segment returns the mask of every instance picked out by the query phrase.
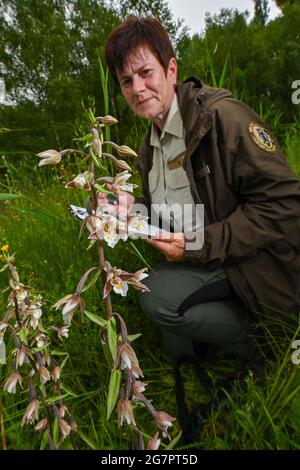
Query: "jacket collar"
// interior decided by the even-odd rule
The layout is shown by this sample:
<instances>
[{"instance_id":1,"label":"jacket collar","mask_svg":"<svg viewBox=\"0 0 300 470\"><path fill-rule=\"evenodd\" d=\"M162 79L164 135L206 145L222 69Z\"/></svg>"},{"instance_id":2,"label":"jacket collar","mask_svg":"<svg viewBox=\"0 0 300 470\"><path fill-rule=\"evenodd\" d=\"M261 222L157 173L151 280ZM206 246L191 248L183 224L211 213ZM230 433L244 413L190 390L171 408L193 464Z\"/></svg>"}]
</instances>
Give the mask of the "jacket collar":
<instances>
[{"instance_id":1,"label":"jacket collar","mask_svg":"<svg viewBox=\"0 0 300 470\"><path fill-rule=\"evenodd\" d=\"M177 89L176 91L183 122L184 123L186 144L187 150L186 155L188 156L192 154L197 147L200 141L210 128L212 124L212 117L211 112L206 109L202 102L202 98L205 94L204 87L199 79L192 77L187 80L181 85L177 85Z\"/></svg>"}]
</instances>

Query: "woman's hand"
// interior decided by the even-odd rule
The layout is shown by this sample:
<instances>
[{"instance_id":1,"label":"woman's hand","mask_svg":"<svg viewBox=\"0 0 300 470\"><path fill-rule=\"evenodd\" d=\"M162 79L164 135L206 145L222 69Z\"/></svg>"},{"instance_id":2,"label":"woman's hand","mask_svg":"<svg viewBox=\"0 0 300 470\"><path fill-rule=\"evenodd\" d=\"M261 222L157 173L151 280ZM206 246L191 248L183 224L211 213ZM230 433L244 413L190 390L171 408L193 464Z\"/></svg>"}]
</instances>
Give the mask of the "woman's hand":
<instances>
[{"instance_id":1,"label":"woman's hand","mask_svg":"<svg viewBox=\"0 0 300 470\"><path fill-rule=\"evenodd\" d=\"M125 191L118 191L114 194L116 195L116 201L110 204L107 195L103 193L98 193L98 202L102 209L108 212L121 220L127 219L127 216L130 212L131 208L134 203L135 199L133 195ZM111 185L107 184L108 190L111 190Z\"/></svg>"},{"instance_id":2,"label":"woman's hand","mask_svg":"<svg viewBox=\"0 0 300 470\"><path fill-rule=\"evenodd\" d=\"M157 237L149 239L145 239L145 241L160 251L165 257L169 262L178 262L183 261L184 257L185 247L185 238L184 233L172 233L160 230Z\"/></svg>"}]
</instances>

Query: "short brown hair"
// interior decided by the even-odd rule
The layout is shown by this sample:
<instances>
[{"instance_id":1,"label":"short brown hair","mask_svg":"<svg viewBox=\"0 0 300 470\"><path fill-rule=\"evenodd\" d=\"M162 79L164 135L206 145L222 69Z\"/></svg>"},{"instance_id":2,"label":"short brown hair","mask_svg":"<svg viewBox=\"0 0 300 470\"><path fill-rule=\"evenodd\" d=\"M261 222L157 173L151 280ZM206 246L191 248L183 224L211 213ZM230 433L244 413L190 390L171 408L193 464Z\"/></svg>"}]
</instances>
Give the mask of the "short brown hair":
<instances>
[{"instance_id":1,"label":"short brown hair","mask_svg":"<svg viewBox=\"0 0 300 470\"><path fill-rule=\"evenodd\" d=\"M171 41L167 32L159 20L150 17L140 18L134 16L130 16L110 33L106 42L105 49L105 59L114 80L119 84L117 76L117 72L121 72L129 55L141 46L147 46L156 57L164 69L166 74L171 58L175 57L175 53Z\"/></svg>"}]
</instances>

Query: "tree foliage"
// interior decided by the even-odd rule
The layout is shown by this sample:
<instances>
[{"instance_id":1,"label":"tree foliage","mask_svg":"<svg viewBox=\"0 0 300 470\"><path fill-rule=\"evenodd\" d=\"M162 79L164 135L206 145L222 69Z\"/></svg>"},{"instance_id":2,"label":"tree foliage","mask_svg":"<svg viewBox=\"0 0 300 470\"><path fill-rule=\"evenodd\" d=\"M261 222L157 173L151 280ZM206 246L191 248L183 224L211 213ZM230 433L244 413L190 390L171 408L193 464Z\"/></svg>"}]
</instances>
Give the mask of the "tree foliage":
<instances>
[{"instance_id":1,"label":"tree foliage","mask_svg":"<svg viewBox=\"0 0 300 470\"><path fill-rule=\"evenodd\" d=\"M292 6L290 5L295 5L297 2L297 0L275 0L276 5L283 10L287 7Z\"/></svg>"},{"instance_id":2,"label":"tree foliage","mask_svg":"<svg viewBox=\"0 0 300 470\"><path fill-rule=\"evenodd\" d=\"M245 101L259 112L261 105L266 111L272 109L282 113L282 121L291 122L298 110L291 100L292 89L291 88L292 82L300 77L300 45L299 41L300 13L300 6L292 10L265 25L255 20L249 23L247 14L232 10L222 10L220 14L206 17L206 34L202 37L195 35L184 46L181 50L180 72L182 80L190 75L198 75L208 84L213 85L213 76L221 77L228 57L226 79L223 85L233 91L235 96Z\"/></svg>"},{"instance_id":3,"label":"tree foliage","mask_svg":"<svg viewBox=\"0 0 300 470\"><path fill-rule=\"evenodd\" d=\"M103 0L4 0L0 5L0 56L1 62L0 77L5 83L7 99L13 106L3 106L0 112L1 127L23 129L14 133L14 140L7 134L1 136L0 150L5 151L21 150L27 152L39 150L42 138L44 145L59 147L70 145L76 121L82 117L83 106L95 106L97 114L103 114L103 93L100 82L99 60L103 59L104 44L109 32L129 13L158 15L176 42L186 32L180 21L174 21L166 2L151 0L136 2L129 0L109 3ZM112 114L125 114L125 121L133 126L134 120L120 97L118 89L114 84L110 84ZM122 134L127 134L127 129L121 129ZM37 138L37 134L44 137Z\"/></svg>"},{"instance_id":4,"label":"tree foliage","mask_svg":"<svg viewBox=\"0 0 300 470\"><path fill-rule=\"evenodd\" d=\"M267 0L255 0L255 17L250 23L247 14L225 8L217 15L206 15L206 34L189 37L182 20L174 20L166 1L150 0L105 1L101 0L3 0L0 4L0 77L5 83L8 101L0 110L1 127L14 129L14 133L1 133L0 149L3 153L14 152L35 153L46 147L66 147L70 145L75 125L80 127L83 107L95 107L96 114L103 115L103 91L100 80L99 60L103 59L104 44L107 36L114 26L130 14L143 15L149 14L159 17L168 30L176 47L179 64L180 80L192 75L200 77L205 83L227 87L238 97L257 109L281 111L284 122L291 122L297 110L291 101L291 83L300 78L300 48L299 43L300 17L300 6L296 1L279 2L285 7L283 16L267 23L268 5ZM117 141L126 140L131 146L136 146L145 129L146 123L142 122L131 113L120 94L118 87L109 79L110 111L122 123L118 130Z\"/></svg>"},{"instance_id":5,"label":"tree foliage","mask_svg":"<svg viewBox=\"0 0 300 470\"><path fill-rule=\"evenodd\" d=\"M267 21L269 12L270 11L268 3L268 0L254 0L254 21L262 25L265 25Z\"/></svg>"}]
</instances>

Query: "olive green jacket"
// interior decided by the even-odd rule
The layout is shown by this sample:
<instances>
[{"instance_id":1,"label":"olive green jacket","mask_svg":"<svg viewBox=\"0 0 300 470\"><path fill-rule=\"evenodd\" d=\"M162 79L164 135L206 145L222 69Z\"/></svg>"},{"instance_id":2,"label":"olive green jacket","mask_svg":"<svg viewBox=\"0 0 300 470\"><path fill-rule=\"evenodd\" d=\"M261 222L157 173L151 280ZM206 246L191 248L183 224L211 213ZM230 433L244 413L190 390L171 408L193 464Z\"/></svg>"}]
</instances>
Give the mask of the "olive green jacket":
<instances>
[{"instance_id":1,"label":"olive green jacket","mask_svg":"<svg viewBox=\"0 0 300 470\"><path fill-rule=\"evenodd\" d=\"M255 112L243 103L232 98L230 92L202 85L198 79L191 77L176 89L186 134L186 154L183 165L190 182L191 191L195 204L204 204L205 219L204 246L199 250L185 252L185 262L213 268L223 266L237 295L250 310L258 312L280 310L286 313L300 311L300 183L291 170L274 137ZM145 203L150 204L148 174L152 165L152 148L149 143L150 131L140 147L137 166L141 174Z\"/></svg>"}]
</instances>

